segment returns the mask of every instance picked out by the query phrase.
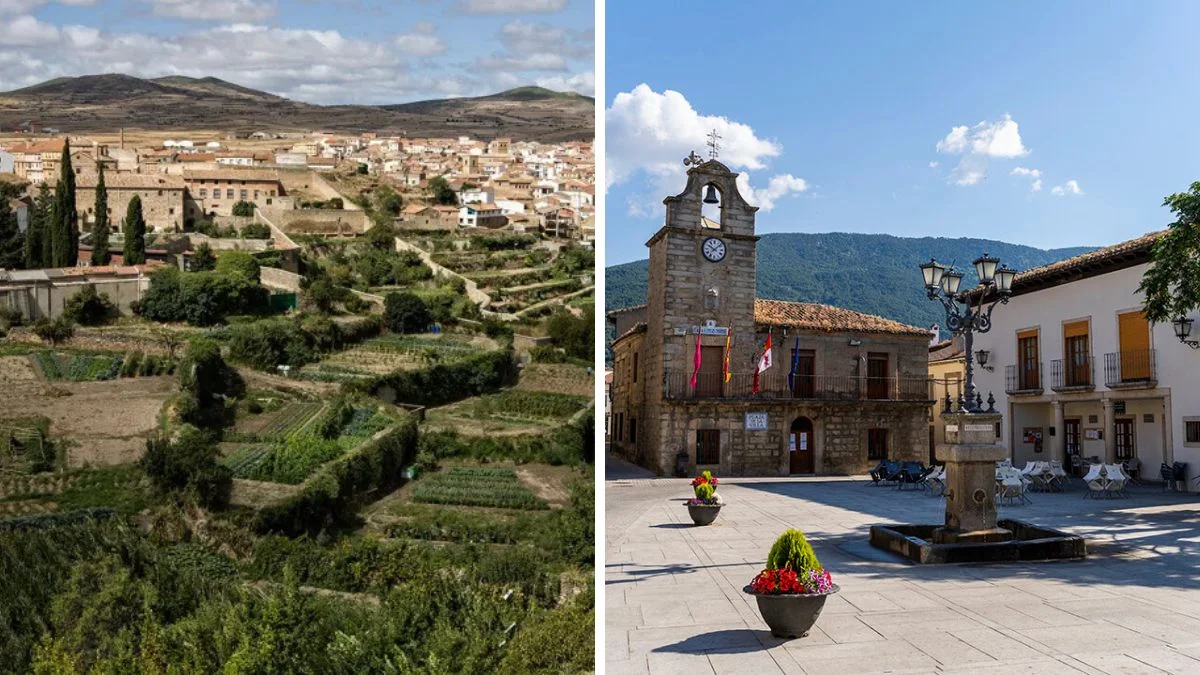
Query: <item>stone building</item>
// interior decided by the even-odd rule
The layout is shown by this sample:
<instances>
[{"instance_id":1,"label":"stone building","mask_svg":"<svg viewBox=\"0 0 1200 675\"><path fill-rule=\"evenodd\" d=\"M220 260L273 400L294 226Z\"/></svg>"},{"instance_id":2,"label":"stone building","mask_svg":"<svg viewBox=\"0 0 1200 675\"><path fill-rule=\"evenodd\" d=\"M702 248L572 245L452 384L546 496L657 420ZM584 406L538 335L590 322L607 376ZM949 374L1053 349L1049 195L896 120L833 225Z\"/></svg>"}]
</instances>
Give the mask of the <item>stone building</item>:
<instances>
[{"instance_id":1,"label":"stone building","mask_svg":"<svg viewBox=\"0 0 1200 675\"><path fill-rule=\"evenodd\" d=\"M666 200L666 224L649 239L650 265L647 305L608 314L615 327L611 415L613 451L662 474L709 469L721 475L845 474L864 472L881 458L927 460L930 394L927 370L929 331L827 305L755 299L756 263L755 207L748 205L735 187L736 175L714 159L689 169L686 190ZM755 379L756 366L769 334L774 364ZM702 217L702 206L715 200L720 206ZM728 337L728 377L724 365Z\"/></svg>"},{"instance_id":2,"label":"stone building","mask_svg":"<svg viewBox=\"0 0 1200 675\"><path fill-rule=\"evenodd\" d=\"M216 170L185 170L181 177L189 192L188 217L191 221L209 215L231 216L233 207L239 201L249 201L259 207L277 206L286 192L278 172L269 170L228 168L224 167Z\"/></svg>"},{"instance_id":3,"label":"stone building","mask_svg":"<svg viewBox=\"0 0 1200 675\"><path fill-rule=\"evenodd\" d=\"M163 231L181 231L185 223L186 188L180 177L163 174L141 174L106 172L105 177L110 231L120 231L131 199L136 195L141 199L144 218L149 229ZM95 202L98 173L85 171L78 174L76 180L76 207L80 217L80 227L86 231L95 220Z\"/></svg>"}]
</instances>

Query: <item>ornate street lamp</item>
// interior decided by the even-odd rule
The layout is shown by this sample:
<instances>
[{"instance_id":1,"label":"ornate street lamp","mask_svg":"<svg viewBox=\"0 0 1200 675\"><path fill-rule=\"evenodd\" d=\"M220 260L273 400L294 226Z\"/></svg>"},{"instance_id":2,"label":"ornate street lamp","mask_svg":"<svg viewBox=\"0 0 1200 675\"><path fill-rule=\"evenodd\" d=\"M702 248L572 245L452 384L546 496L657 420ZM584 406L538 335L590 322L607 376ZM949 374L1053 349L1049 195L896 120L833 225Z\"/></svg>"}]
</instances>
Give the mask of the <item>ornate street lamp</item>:
<instances>
[{"instance_id":1,"label":"ornate street lamp","mask_svg":"<svg viewBox=\"0 0 1200 675\"><path fill-rule=\"evenodd\" d=\"M965 412L980 412L982 399L976 393L974 382L974 362L977 357L982 367L986 364L987 352L981 349L977 356L973 351L973 334L986 333L991 329L991 316L997 304L1007 304L1012 293L1012 282L1017 272L1006 265L997 267L999 260L985 253L973 262L979 282L977 287L960 294L960 287L963 274L940 264L934 259L920 265L928 298L942 301L946 316L946 325L952 336L963 335L965 342L966 376L965 389L965 399L959 403ZM973 305L971 295L978 293L978 304ZM991 301L987 303L989 293L993 293Z\"/></svg>"},{"instance_id":2,"label":"ornate street lamp","mask_svg":"<svg viewBox=\"0 0 1200 675\"><path fill-rule=\"evenodd\" d=\"M1200 341L1189 339L1192 330L1193 320L1181 316L1172 322L1174 327L1175 333L1178 339L1183 343L1194 349L1200 348Z\"/></svg>"}]
</instances>

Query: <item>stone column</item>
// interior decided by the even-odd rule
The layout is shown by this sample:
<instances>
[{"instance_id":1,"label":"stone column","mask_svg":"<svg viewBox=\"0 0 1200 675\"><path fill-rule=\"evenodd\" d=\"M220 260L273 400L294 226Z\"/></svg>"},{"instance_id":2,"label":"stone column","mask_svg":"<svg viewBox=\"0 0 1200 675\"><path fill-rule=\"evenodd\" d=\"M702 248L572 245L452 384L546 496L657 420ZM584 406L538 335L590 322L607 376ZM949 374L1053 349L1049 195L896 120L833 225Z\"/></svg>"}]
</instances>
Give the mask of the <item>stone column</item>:
<instances>
[{"instance_id":1,"label":"stone column","mask_svg":"<svg viewBox=\"0 0 1200 675\"><path fill-rule=\"evenodd\" d=\"M1114 424L1113 400L1106 398L1102 400L1103 410L1103 421L1104 427L1102 431L1105 449L1104 463L1108 464L1115 463L1115 451Z\"/></svg>"},{"instance_id":2,"label":"stone column","mask_svg":"<svg viewBox=\"0 0 1200 675\"><path fill-rule=\"evenodd\" d=\"M937 456L946 463L945 526L934 533L934 541L938 543L977 543L1009 540L1011 533L997 529L995 498L995 463L1007 457L1007 449L995 442L994 425L1002 420L1000 413L943 413L947 443L937 447Z\"/></svg>"},{"instance_id":3,"label":"stone column","mask_svg":"<svg viewBox=\"0 0 1200 675\"><path fill-rule=\"evenodd\" d=\"M1064 428L1065 424L1064 415L1064 410L1065 406L1062 401L1056 400L1052 402L1054 412L1054 424L1055 434L1052 439L1051 448L1051 459L1056 461L1065 462L1065 437Z\"/></svg>"}]
</instances>

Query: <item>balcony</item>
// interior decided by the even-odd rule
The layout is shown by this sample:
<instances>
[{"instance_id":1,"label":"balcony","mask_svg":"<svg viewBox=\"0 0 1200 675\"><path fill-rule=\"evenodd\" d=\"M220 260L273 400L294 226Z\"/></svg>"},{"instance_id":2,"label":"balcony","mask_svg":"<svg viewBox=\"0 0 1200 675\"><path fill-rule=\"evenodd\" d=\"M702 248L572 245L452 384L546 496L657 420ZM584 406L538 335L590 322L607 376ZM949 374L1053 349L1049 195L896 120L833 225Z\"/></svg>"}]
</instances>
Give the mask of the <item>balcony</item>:
<instances>
[{"instance_id":1,"label":"balcony","mask_svg":"<svg viewBox=\"0 0 1200 675\"><path fill-rule=\"evenodd\" d=\"M1057 392L1089 391L1095 389L1094 368L1094 358L1090 355L1064 360L1058 360L1052 361L1052 381L1051 388Z\"/></svg>"},{"instance_id":2,"label":"balcony","mask_svg":"<svg viewBox=\"0 0 1200 675\"><path fill-rule=\"evenodd\" d=\"M705 373L698 375L695 389L690 386L691 373L667 370L664 377L664 398L674 400L750 400L883 401L928 402L933 401L932 382L929 378L868 378L853 376L831 376L797 375L789 388L786 373L765 373L760 379L758 393L754 393L754 373L732 373L727 383L722 373Z\"/></svg>"},{"instance_id":3,"label":"balcony","mask_svg":"<svg viewBox=\"0 0 1200 675\"><path fill-rule=\"evenodd\" d=\"M1043 391L1043 373L1042 362L1036 363L1036 369L1020 368L1015 365L1005 366L1005 392L1011 396L1027 396L1040 395Z\"/></svg>"},{"instance_id":4,"label":"balcony","mask_svg":"<svg viewBox=\"0 0 1200 675\"><path fill-rule=\"evenodd\" d=\"M1157 385L1156 355L1155 350L1135 350L1105 354L1105 384L1109 389L1151 388Z\"/></svg>"}]
</instances>

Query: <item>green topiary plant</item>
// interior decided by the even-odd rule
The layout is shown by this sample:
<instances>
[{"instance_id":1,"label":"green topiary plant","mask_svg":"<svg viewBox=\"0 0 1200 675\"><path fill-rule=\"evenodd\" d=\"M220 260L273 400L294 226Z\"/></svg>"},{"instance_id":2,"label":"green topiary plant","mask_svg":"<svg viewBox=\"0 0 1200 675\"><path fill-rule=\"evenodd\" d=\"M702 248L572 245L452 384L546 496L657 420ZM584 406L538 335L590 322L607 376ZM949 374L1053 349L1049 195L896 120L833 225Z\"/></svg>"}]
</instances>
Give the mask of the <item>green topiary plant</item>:
<instances>
[{"instance_id":1,"label":"green topiary plant","mask_svg":"<svg viewBox=\"0 0 1200 675\"><path fill-rule=\"evenodd\" d=\"M706 483L697 486L695 489L696 498L707 501L712 498L715 492L715 490L711 484Z\"/></svg>"},{"instance_id":2,"label":"green topiary plant","mask_svg":"<svg viewBox=\"0 0 1200 675\"><path fill-rule=\"evenodd\" d=\"M776 541L771 548L766 561L766 567L770 570L777 570L790 567L796 574L812 570L823 570L811 546L807 541L803 533L795 529L787 529Z\"/></svg>"}]
</instances>

